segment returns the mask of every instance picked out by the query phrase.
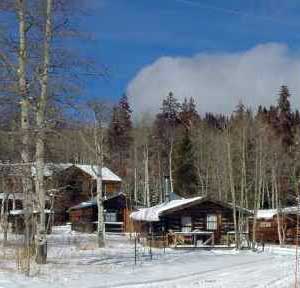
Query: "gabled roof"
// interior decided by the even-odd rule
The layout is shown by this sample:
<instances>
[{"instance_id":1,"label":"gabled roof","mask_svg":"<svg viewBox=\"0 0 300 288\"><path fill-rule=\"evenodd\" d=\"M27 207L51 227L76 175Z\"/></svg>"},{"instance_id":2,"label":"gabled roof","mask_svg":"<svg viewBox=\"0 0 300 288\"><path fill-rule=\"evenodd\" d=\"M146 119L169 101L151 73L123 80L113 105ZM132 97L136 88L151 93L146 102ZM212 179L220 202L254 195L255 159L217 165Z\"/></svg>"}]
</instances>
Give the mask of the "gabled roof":
<instances>
[{"instance_id":1,"label":"gabled roof","mask_svg":"<svg viewBox=\"0 0 300 288\"><path fill-rule=\"evenodd\" d=\"M277 214L277 210L275 209L259 209L261 210L257 210L257 214L256 218L259 219L271 219Z\"/></svg>"},{"instance_id":2,"label":"gabled roof","mask_svg":"<svg viewBox=\"0 0 300 288\"><path fill-rule=\"evenodd\" d=\"M159 217L165 212L171 209L178 208L184 205L196 202L197 201L202 199L204 197L194 197L194 198L175 200L174 200L167 202L148 208L143 208L135 212L131 213L130 217L134 220L138 221L155 222L160 221Z\"/></svg>"},{"instance_id":3,"label":"gabled roof","mask_svg":"<svg viewBox=\"0 0 300 288\"><path fill-rule=\"evenodd\" d=\"M160 217L175 210L183 209L195 204L199 204L206 201L209 201L230 209L232 209L232 205L220 201L216 201L211 199L207 197L203 197L199 196L199 197L188 198L186 199L184 198L167 202L148 208L143 208L135 212L131 213L130 217L134 220L139 221L151 222L155 222L160 221ZM243 210L246 214L251 214L250 210L239 208L237 206L237 210Z\"/></svg>"},{"instance_id":4,"label":"gabled roof","mask_svg":"<svg viewBox=\"0 0 300 288\"><path fill-rule=\"evenodd\" d=\"M261 209L257 211L257 219L271 219L278 214L278 210L276 209ZM294 206L289 206L291 207L286 207L279 210L279 213L286 214L295 214L299 213L300 215L300 207Z\"/></svg>"},{"instance_id":5,"label":"gabled roof","mask_svg":"<svg viewBox=\"0 0 300 288\"><path fill-rule=\"evenodd\" d=\"M25 210L21 209L13 209L15 210L10 210L9 213L9 215L15 216L18 215L23 215L25 214ZM54 214L54 212L52 210L48 209L44 209L44 213L47 214ZM35 210L34 209L33 214L39 214L40 212L41 211Z\"/></svg>"},{"instance_id":6,"label":"gabled roof","mask_svg":"<svg viewBox=\"0 0 300 288\"><path fill-rule=\"evenodd\" d=\"M95 206L97 206L97 200L95 196L94 198L88 201L86 201L82 202L77 205L73 206L68 209L68 212L74 210L76 210L90 207ZM108 197L104 199L104 202L118 197L125 197L127 196L123 193L121 192L117 194L108 195Z\"/></svg>"},{"instance_id":7,"label":"gabled roof","mask_svg":"<svg viewBox=\"0 0 300 288\"><path fill-rule=\"evenodd\" d=\"M51 177L53 174L62 172L72 167L75 167L81 170L85 173L92 177L94 179L98 178L97 177L97 166L95 165L73 164L71 163L47 163L45 166L44 172L44 176L47 177ZM106 167L102 167L102 178L104 181L121 182L121 178L114 173L109 169ZM36 174L36 167L32 165L32 175L35 176Z\"/></svg>"}]
</instances>

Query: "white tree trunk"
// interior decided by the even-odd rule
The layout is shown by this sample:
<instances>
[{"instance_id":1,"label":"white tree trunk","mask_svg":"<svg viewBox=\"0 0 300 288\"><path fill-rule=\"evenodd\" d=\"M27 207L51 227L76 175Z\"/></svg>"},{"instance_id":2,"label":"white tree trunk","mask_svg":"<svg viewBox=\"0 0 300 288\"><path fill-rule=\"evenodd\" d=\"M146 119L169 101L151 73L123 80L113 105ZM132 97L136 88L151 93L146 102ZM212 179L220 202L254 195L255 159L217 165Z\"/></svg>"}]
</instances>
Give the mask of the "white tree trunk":
<instances>
[{"instance_id":1,"label":"white tree trunk","mask_svg":"<svg viewBox=\"0 0 300 288\"><path fill-rule=\"evenodd\" d=\"M150 197L149 180L149 165L148 163L149 159L148 150L148 146L146 143L144 146L144 166L145 164L144 171L144 191L145 203L146 207L150 207Z\"/></svg>"},{"instance_id":2,"label":"white tree trunk","mask_svg":"<svg viewBox=\"0 0 300 288\"><path fill-rule=\"evenodd\" d=\"M102 192L103 194L102 187L102 164L103 163L99 162L97 164L97 197L98 217L97 236L98 247L104 247L105 245L105 233L104 214L103 199Z\"/></svg>"},{"instance_id":3,"label":"white tree trunk","mask_svg":"<svg viewBox=\"0 0 300 288\"><path fill-rule=\"evenodd\" d=\"M36 254L36 262L40 264L45 264L47 261L47 250L46 227L45 202L44 168L45 164L45 115L48 98L50 55L50 45L52 34L52 0L46 0L46 19L44 41L44 49L43 51L44 55L42 72L40 76L41 92L40 96L37 102L36 113L37 138L36 143L36 179L35 179L37 199L38 198L39 217L37 225Z\"/></svg>"},{"instance_id":4,"label":"white tree trunk","mask_svg":"<svg viewBox=\"0 0 300 288\"><path fill-rule=\"evenodd\" d=\"M102 185L103 183L102 178L103 156L103 131L102 127L101 120L97 119L101 122L97 125L97 121L95 118L94 138L95 142L96 154L97 166L96 170L97 180L96 179L97 185L97 198L98 216L97 235L97 239L98 247L101 247L100 248L105 246L105 230L104 215L103 196Z\"/></svg>"},{"instance_id":5,"label":"white tree trunk","mask_svg":"<svg viewBox=\"0 0 300 288\"><path fill-rule=\"evenodd\" d=\"M8 201L8 196L9 196L6 190L6 186L4 182L4 178L2 177L1 176L2 192L3 196L1 206L0 212L1 226L2 229L1 230L3 233L3 246L6 246L7 242L8 223Z\"/></svg>"},{"instance_id":6,"label":"white tree trunk","mask_svg":"<svg viewBox=\"0 0 300 288\"><path fill-rule=\"evenodd\" d=\"M173 162L172 164L173 158L173 138L171 141L169 153L169 171L170 185L170 189L168 197L170 197L170 193L173 193L174 192L173 187L174 189L173 184L173 173L172 168Z\"/></svg>"},{"instance_id":7,"label":"white tree trunk","mask_svg":"<svg viewBox=\"0 0 300 288\"><path fill-rule=\"evenodd\" d=\"M232 162L231 151L231 145L229 136L229 132L227 136L227 154L229 177L230 183L230 187L232 200L233 214L234 226L235 234L235 238L236 248L238 249L240 248L239 237L238 225L237 221L236 198L235 188L233 174Z\"/></svg>"},{"instance_id":8,"label":"white tree trunk","mask_svg":"<svg viewBox=\"0 0 300 288\"><path fill-rule=\"evenodd\" d=\"M33 203L32 194L33 190L31 176L31 169L30 162L31 162L29 150L30 138L30 133L29 135L30 128L29 117L30 105L27 88L26 73L27 48L26 41L26 29L25 6L26 8L25 0L17 0L17 14L19 22L19 46L18 61L19 63L18 68L19 90L19 94L21 98L21 119L22 141L22 147L21 154L22 162L26 164L23 167L23 174L22 181L24 197L24 201L23 206L25 213L24 217L25 225L25 232L24 243L28 250L32 243L33 238L32 231L32 217ZM29 273L29 261L28 264L28 268L26 273Z\"/></svg>"}]
</instances>

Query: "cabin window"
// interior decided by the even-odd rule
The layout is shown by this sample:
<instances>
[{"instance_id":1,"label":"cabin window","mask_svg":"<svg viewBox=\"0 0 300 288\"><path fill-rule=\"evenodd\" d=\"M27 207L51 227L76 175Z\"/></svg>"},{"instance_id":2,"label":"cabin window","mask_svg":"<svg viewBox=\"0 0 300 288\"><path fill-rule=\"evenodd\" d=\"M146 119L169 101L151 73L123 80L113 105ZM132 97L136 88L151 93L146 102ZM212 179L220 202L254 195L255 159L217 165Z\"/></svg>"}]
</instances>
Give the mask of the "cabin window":
<instances>
[{"instance_id":1,"label":"cabin window","mask_svg":"<svg viewBox=\"0 0 300 288\"><path fill-rule=\"evenodd\" d=\"M259 226L261 227L259 228L271 228L272 227L272 223L268 222L261 222Z\"/></svg>"},{"instance_id":2,"label":"cabin window","mask_svg":"<svg viewBox=\"0 0 300 288\"><path fill-rule=\"evenodd\" d=\"M207 215L207 230L217 230L218 223L216 222L218 222L217 219L217 215Z\"/></svg>"},{"instance_id":3,"label":"cabin window","mask_svg":"<svg viewBox=\"0 0 300 288\"><path fill-rule=\"evenodd\" d=\"M117 222L117 213L113 212L109 212L105 213L105 222Z\"/></svg>"},{"instance_id":4,"label":"cabin window","mask_svg":"<svg viewBox=\"0 0 300 288\"><path fill-rule=\"evenodd\" d=\"M192 218L189 216L182 216L181 219L181 223L182 229L181 227L182 232L191 232L192 230Z\"/></svg>"}]
</instances>

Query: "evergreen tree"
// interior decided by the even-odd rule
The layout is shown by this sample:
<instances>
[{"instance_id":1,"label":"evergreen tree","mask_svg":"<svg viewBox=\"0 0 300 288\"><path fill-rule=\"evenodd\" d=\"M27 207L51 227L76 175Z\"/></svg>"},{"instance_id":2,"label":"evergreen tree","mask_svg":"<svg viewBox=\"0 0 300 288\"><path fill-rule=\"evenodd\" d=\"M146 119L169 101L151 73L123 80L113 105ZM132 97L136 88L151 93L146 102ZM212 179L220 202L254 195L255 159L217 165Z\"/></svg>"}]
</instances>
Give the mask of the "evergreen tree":
<instances>
[{"instance_id":1,"label":"evergreen tree","mask_svg":"<svg viewBox=\"0 0 300 288\"><path fill-rule=\"evenodd\" d=\"M117 106L116 105L113 109L112 119L108 131L108 141L111 157L112 165L120 175L120 176L127 176L126 165L127 161L130 155L130 149L132 142L132 122L131 118L132 110L131 110L127 96L124 94L121 98Z\"/></svg>"},{"instance_id":2,"label":"evergreen tree","mask_svg":"<svg viewBox=\"0 0 300 288\"><path fill-rule=\"evenodd\" d=\"M181 106L177 99L174 96L172 92L170 92L167 97L167 98L163 100L160 114L159 112L156 116L154 128L154 133L158 141L162 143L165 146L168 146L172 142L174 141L176 127L180 124L179 114L180 112ZM167 151L169 148L167 147Z\"/></svg>"},{"instance_id":3,"label":"evergreen tree","mask_svg":"<svg viewBox=\"0 0 300 288\"><path fill-rule=\"evenodd\" d=\"M287 149L293 144L293 134L292 130L293 122L290 101L289 102L290 94L287 86L283 85L282 84L280 91L278 102L278 132L281 138L281 141L284 148Z\"/></svg>"},{"instance_id":4,"label":"evergreen tree","mask_svg":"<svg viewBox=\"0 0 300 288\"><path fill-rule=\"evenodd\" d=\"M177 99L174 96L172 92L170 92L167 97L167 98L163 100L162 106L161 111L162 109L162 117L171 125L175 125L177 122L178 124L179 119L178 117L181 106Z\"/></svg>"},{"instance_id":5,"label":"evergreen tree","mask_svg":"<svg viewBox=\"0 0 300 288\"><path fill-rule=\"evenodd\" d=\"M194 98L191 97L188 101L186 97L184 100L184 101L181 106L181 110L179 114L179 119L186 129L189 129L197 123L200 119L200 117L197 111L195 102Z\"/></svg>"},{"instance_id":6,"label":"evergreen tree","mask_svg":"<svg viewBox=\"0 0 300 288\"><path fill-rule=\"evenodd\" d=\"M193 144L191 138L190 132L186 129L184 135L178 146L177 151L176 155L177 155L175 163L174 178L174 189L177 194L184 196L192 196L197 194L198 190L199 183L197 173L195 162L195 157Z\"/></svg>"},{"instance_id":7,"label":"evergreen tree","mask_svg":"<svg viewBox=\"0 0 300 288\"><path fill-rule=\"evenodd\" d=\"M180 123L179 114L181 105L175 97L174 97L172 92L170 92L165 100L164 98L162 105L161 112L162 113L158 113L155 120L153 133L156 141L156 144L159 150L160 156L162 160L162 173L169 176L170 182L171 191L173 191L173 161L173 153L176 137L178 127Z\"/></svg>"},{"instance_id":8,"label":"evergreen tree","mask_svg":"<svg viewBox=\"0 0 300 288\"><path fill-rule=\"evenodd\" d=\"M294 114L293 119L293 126L299 127L300 125L300 113L298 109L297 109Z\"/></svg>"}]
</instances>

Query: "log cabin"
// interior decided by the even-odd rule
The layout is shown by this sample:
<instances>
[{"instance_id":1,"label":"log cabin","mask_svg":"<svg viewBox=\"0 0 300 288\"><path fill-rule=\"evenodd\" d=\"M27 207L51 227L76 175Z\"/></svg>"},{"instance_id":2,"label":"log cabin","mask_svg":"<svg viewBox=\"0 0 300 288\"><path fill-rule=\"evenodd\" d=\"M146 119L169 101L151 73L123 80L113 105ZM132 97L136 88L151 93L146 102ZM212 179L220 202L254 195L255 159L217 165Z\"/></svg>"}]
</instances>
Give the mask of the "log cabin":
<instances>
[{"instance_id":1,"label":"log cabin","mask_svg":"<svg viewBox=\"0 0 300 288\"><path fill-rule=\"evenodd\" d=\"M84 165L77 164L66 167L61 171L55 172L53 179L56 183L52 183L52 187L59 187L52 195L54 211L54 224L59 225L69 222L69 214L68 212L69 208L73 207L94 198L96 195L96 180L97 176L95 167L91 165ZM102 167L102 185L103 197L110 197L120 193L122 188L122 179L119 177L106 167Z\"/></svg>"},{"instance_id":2,"label":"log cabin","mask_svg":"<svg viewBox=\"0 0 300 288\"><path fill-rule=\"evenodd\" d=\"M256 234L255 239L257 242L279 244L278 225L279 223L282 233L283 242L286 244L294 244L299 243L300 229L299 208L295 206L289 206L291 207L286 207L279 210L275 209L263 209L257 211L256 222L256 228L255 230ZM253 227L254 219L250 217L250 236L252 239L253 231Z\"/></svg>"},{"instance_id":3,"label":"log cabin","mask_svg":"<svg viewBox=\"0 0 300 288\"><path fill-rule=\"evenodd\" d=\"M110 232L126 232L130 231L131 227L131 222L129 216L130 212L132 208L129 200L124 193L120 193L115 195L111 194L106 196L103 202L104 208L104 217L105 231ZM69 219L72 225L72 230L82 232L91 233L97 230L98 210L96 198L92 199L92 200L80 203L81 204L71 207L68 211L69 215Z\"/></svg>"},{"instance_id":4,"label":"log cabin","mask_svg":"<svg viewBox=\"0 0 300 288\"><path fill-rule=\"evenodd\" d=\"M130 214L134 222L135 231L142 234L158 236L159 237L166 234L169 239L168 244L175 244L176 247L178 243L200 246L207 245L213 246L218 245L229 245L233 243L234 230L233 209L232 205L219 201L212 200L207 197L193 197L195 198L179 199L170 201L148 208L144 208ZM240 232L240 236L248 241L248 217L252 214L249 210L237 208L237 219L240 214L243 218L243 228Z\"/></svg>"},{"instance_id":5,"label":"log cabin","mask_svg":"<svg viewBox=\"0 0 300 288\"><path fill-rule=\"evenodd\" d=\"M86 165L66 163L46 163L44 171L46 194L46 209L50 209L53 214L53 225L59 225L67 223L69 220L67 212L69 208L82 202L92 199L96 194L96 181L97 175L95 166L91 165ZM22 187L22 179L25 172L23 164L11 164L0 166L1 178L2 182L0 186L0 206L5 208L6 212L11 215L10 219L15 222L14 217L20 218L20 214L9 213L12 210L22 210L24 207L24 195ZM102 189L104 198L108 195L113 195L121 191L122 180L108 168L102 167L102 173L103 185ZM36 174L35 165L31 165L31 171L32 183L34 189L34 178ZM32 208L37 210L37 206Z\"/></svg>"}]
</instances>

